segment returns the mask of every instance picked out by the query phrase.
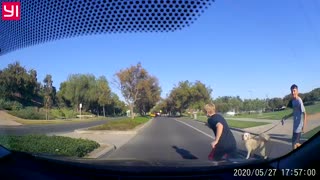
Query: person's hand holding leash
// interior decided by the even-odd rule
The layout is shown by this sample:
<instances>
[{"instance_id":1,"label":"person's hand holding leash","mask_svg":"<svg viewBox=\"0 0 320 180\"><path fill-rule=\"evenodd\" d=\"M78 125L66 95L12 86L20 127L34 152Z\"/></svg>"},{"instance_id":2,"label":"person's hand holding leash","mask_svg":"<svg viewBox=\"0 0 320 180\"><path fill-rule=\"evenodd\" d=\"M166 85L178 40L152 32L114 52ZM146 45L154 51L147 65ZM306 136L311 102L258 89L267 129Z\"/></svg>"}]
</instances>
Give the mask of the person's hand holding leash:
<instances>
[{"instance_id":1,"label":"person's hand holding leash","mask_svg":"<svg viewBox=\"0 0 320 180\"><path fill-rule=\"evenodd\" d=\"M281 121L281 124L284 125L284 121L286 120L287 116L284 116Z\"/></svg>"}]
</instances>

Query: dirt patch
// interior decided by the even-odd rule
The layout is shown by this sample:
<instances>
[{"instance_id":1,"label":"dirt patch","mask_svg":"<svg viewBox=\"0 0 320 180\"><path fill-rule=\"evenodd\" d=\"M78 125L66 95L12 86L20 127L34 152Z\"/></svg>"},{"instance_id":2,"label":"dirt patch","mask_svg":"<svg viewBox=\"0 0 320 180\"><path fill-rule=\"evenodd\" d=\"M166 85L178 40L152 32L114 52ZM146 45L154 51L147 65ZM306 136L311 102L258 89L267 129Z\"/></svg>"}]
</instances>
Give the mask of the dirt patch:
<instances>
[{"instance_id":1,"label":"dirt patch","mask_svg":"<svg viewBox=\"0 0 320 180\"><path fill-rule=\"evenodd\" d=\"M312 114L308 115L307 113L307 120L320 120L320 113L315 113L317 114Z\"/></svg>"}]
</instances>

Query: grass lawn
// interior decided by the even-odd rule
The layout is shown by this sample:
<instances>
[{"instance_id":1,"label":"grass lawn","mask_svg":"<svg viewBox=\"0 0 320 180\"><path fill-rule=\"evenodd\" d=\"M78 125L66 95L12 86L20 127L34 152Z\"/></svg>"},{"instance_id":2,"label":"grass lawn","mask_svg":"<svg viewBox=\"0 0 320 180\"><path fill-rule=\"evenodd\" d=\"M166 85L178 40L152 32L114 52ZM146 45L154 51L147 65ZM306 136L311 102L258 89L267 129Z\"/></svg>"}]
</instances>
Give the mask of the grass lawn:
<instances>
[{"instance_id":1,"label":"grass lawn","mask_svg":"<svg viewBox=\"0 0 320 180\"><path fill-rule=\"evenodd\" d=\"M234 128L238 128L242 129L247 128L258 126L269 124L271 123L262 122L258 122L246 121L242 121L226 119L229 126L229 127ZM203 116L199 116L201 117L198 117L198 120L205 122L207 122L207 118Z\"/></svg>"},{"instance_id":2,"label":"grass lawn","mask_svg":"<svg viewBox=\"0 0 320 180\"><path fill-rule=\"evenodd\" d=\"M320 131L320 126L319 126L315 128L302 135L303 138L305 138L309 139L310 138L318 132Z\"/></svg>"},{"instance_id":3,"label":"grass lawn","mask_svg":"<svg viewBox=\"0 0 320 180\"><path fill-rule=\"evenodd\" d=\"M81 119L81 120L78 118L71 119L59 120L25 120L23 119L15 120L16 122L27 125L37 125L54 124L67 124L74 123L89 122L101 120L105 120L109 118L103 117L93 117L95 118L91 118Z\"/></svg>"},{"instance_id":4,"label":"grass lawn","mask_svg":"<svg viewBox=\"0 0 320 180\"><path fill-rule=\"evenodd\" d=\"M243 114L235 116L233 117L238 118L247 118L264 119L277 120L281 120L284 116L289 114L293 111L290 109L285 109L287 110L272 112L257 114Z\"/></svg>"},{"instance_id":5,"label":"grass lawn","mask_svg":"<svg viewBox=\"0 0 320 180\"><path fill-rule=\"evenodd\" d=\"M102 120L111 119L106 117L100 116L101 117L84 118L80 119L78 118L60 119L52 120L26 119L21 118L13 115L8 111L0 111L0 117L4 119L11 120L22 124L29 125L36 125L55 124L66 124L75 123L86 122L90 122L100 120Z\"/></svg>"},{"instance_id":6,"label":"grass lawn","mask_svg":"<svg viewBox=\"0 0 320 180\"><path fill-rule=\"evenodd\" d=\"M90 128L88 129L91 130L128 130L133 129L139 125L146 123L150 118L151 117L136 117L133 119L126 117L124 118L122 118L110 121L105 124Z\"/></svg>"},{"instance_id":7,"label":"grass lawn","mask_svg":"<svg viewBox=\"0 0 320 180\"><path fill-rule=\"evenodd\" d=\"M257 114L245 114L234 116L237 118L249 118L266 119L277 120L281 120L284 116L289 114L292 113L292 109L288 108L288 109L281 111L272 112ZM316 103L318 104L307 106L305 106L307 114L311 114L320 113L320 103Z\"/></svg>"}]
</instances>

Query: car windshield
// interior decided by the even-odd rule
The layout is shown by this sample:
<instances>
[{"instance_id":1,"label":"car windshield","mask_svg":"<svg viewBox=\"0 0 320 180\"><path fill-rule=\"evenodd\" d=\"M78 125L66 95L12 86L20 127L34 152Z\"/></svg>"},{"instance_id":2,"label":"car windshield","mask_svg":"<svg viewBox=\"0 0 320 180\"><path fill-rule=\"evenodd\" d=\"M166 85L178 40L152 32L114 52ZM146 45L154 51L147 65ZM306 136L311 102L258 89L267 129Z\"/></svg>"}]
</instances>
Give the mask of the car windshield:
<instances>
[{"instance_id":1,"label":"car windshield","mask_svg":"<svg viewBox=\"0 0 320 180\"><path fill-rule=\"evenodd\" d=\"M85 0L19 1L1 0L0 41L0 144L10 150L57 158L76 160L107 160L142 161L158 165L165 162L181 165L189 165L225 163L232 164L236 162L265 161L283 156L302 145L320 130L320 85L319 81L320 33L320 1L286 0L254 1L216 0Z\"/></svg>"}]
</instances>

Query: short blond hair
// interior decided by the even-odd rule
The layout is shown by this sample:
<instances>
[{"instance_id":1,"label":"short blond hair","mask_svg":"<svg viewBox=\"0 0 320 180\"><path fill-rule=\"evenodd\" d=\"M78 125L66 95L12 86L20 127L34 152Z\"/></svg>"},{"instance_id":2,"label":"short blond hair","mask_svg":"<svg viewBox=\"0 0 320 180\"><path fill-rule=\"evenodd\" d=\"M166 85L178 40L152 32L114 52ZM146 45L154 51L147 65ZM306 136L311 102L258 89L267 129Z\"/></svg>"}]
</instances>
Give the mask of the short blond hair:
<instances>
[{"instance_id":1,"label":"short blond hair","mask_svg":"<svg viewBox=\"0 0 320 180\"><path fill-rule=\"evenodd\" d=\"M205 111L209 114L211 114L215 113L215 105L212 103L208 104L207 103L204 107Z\"/></svg>"}]
</instances>

